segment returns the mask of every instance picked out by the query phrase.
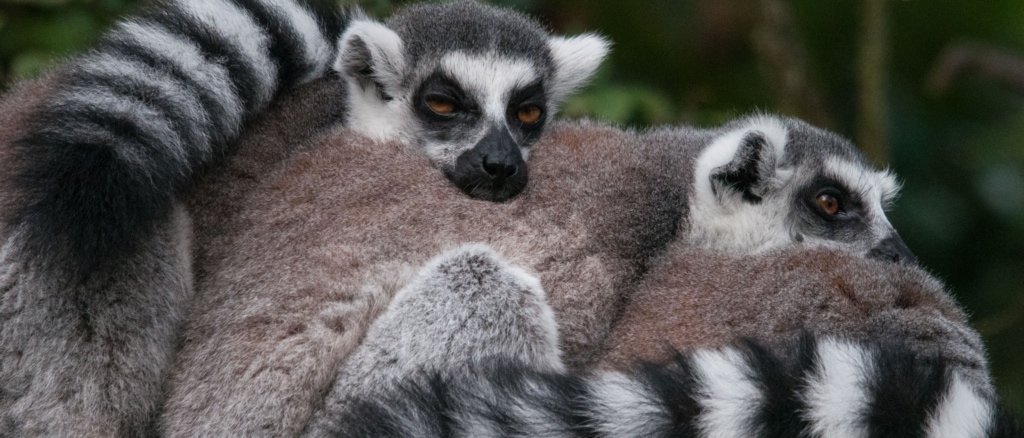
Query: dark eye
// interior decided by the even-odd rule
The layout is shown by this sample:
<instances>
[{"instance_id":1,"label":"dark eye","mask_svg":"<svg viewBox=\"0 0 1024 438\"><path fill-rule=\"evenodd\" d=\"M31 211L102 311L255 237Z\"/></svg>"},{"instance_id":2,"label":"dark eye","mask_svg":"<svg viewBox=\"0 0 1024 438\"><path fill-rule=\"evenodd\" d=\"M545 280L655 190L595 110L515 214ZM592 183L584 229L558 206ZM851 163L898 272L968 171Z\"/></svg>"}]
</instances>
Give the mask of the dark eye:
<instances>
[{"instance_id":1,"label":"dark eye","mask_svg":"<svg viewBox=\"0 0 1024 438\"><path fill-rule=\"evenodd\" d=\"M431 110L437 114L446 116L451 115L456 111L456 105L453 101L443 98L436 97L426 98L426 103Z\"/></svg>"},{"instance_id":2,"label":"dark eye","mask_svg":"<svg viewBox=\"0 0 1024 438\"><path fill-rule=\"evenodd\" d=\"M533 124L539 121L542 115L542 111L539 107L535 106L527 106L520 108L517 112L517 117L519 121L525 124Z\"/></svg>"},{"instance_id":3,"label":"dark eye","mask_svg":"<svg viewBox=\"0 0 1024 438\"><path fill-rule=\"evenodd\" d=\"M820 209L829 216L833 216L840 212L841 208L841 201L836 195L829 193L822 193L817 196L816 201Z\"/></svg>"}]
</instances>

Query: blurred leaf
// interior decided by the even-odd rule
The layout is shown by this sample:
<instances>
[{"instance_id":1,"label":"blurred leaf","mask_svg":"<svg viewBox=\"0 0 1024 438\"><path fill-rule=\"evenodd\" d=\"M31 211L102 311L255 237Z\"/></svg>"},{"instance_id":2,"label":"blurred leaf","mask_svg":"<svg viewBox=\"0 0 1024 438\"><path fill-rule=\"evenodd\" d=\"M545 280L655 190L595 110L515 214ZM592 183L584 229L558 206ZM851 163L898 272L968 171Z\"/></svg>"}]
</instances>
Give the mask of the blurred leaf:
<instances>
[{"instance_id":1,"label":"blurred leaf","mask_svg":"<svg viewBox=\"0 0 1024 438\"><path fill-rule=\"evenodd\" d=\"M609 121L615 123L642 126L654 124L662 124L672 121L674 117L674 113L671 103L661 94L651 88L640 85L609 85L591 89L570 98L564 106L563 114L570 118L578 118L587 117Z\"/></svg>"},{"instance_id":2,"label":"blurred leaf","mask_svg":"<svg viewBox=\"0 0 1024 438\"><path fill-rule=\"evenodd\" d=\"M35 77L42 72L53 63L54 59L52 55L40 52L27 52L17 56L12 62L11 67L11 75L16 79L26 79Z\"/></svg>"}]
</instances>

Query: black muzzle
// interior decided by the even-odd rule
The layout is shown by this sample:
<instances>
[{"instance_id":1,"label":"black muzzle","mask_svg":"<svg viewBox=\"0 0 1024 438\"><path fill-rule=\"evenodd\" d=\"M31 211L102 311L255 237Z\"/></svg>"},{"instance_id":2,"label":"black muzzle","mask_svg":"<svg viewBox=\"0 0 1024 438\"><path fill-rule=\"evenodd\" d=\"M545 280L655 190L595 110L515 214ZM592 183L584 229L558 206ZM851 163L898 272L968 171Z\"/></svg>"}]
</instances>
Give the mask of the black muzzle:
<instances>
[{"instance_id":1,"label":"black muzzle","mask_svg":"<svg viewBox=\"0 0 1024 438\"><path fill-rule=\"evenodd\" d=\"M448 173L449 179L471 197L484 200L499 202L507 200L517 195L525 188L528 181L527 167L518 145L504 127L495 127L470 150L463 153L457 158L454 169Z\"/></svg>"}]
</instances>

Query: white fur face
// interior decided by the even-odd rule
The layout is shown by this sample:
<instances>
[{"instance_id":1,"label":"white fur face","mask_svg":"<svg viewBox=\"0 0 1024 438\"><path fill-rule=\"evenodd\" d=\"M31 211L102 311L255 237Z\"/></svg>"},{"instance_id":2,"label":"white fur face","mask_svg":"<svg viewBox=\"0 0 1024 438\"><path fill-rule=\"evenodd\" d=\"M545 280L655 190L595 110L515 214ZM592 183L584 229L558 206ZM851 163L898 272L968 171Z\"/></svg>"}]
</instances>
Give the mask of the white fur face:
<instances>
[{"instance_id":1,"label":"white fur face","mask_svg":"<svg viewBox=\"0 0 1024 438\"><path fill-rule=\"evenodd\" d=\"M899 238L884 212L897 194L899 186L892 174L870 168L851 145L835 136L795 121L758 116L743 121L735 128L717 137L699 156L696 167L690 229L686 238L693 245L745 253L794 244L837 247L870 257L900 262L913 262L914 257Z\"/></svg>"},{"instance_id":2,"label":"white fur face","mask_svg":"<svg viewBox=\"0 0 1024 438\"><path fill-rule=\"evenodd\" d=\"M348 127L362 134L381 141L396 140L422 152L458 186L472 197L501 202L518 194L529 181L525 158L567 94L587 82L607 52L608 43L600 37L589 35L571 38L553 37L539 45L548 47L549 53L510 55L499 46L489 51L459 50L437 54L407 53L407 46L397 34L379 23L363 18L354 21L340 40L341 53L334 67L346 78L350 101Z\"/></svg>"},{"instance_id":3,"label":"white fur face","mask_svg":"<svg viewBox=\"0 0 1024 438\"><path fill-rule=\"evenodd\" d=\"M473 54L455 52L444 55L435 70L422 80L419 98L424 102L410 102L414 107L419 103L422 113L418 115L420 132L416 146L443 169L454 168L459 156L474 148L491 131L496 129L512 138L525 160L535 136L544 125L540 119L534 124L523 124L515 113L524 102L528 105L536 105L546 117L548 110L543 91L543 70L528 60L507 58L495 53ZM436 92L449 93L460 113L450 117L437 117L426 101ZM430 89L435 86L443 90Z\"/></svg>"}]
</instances>

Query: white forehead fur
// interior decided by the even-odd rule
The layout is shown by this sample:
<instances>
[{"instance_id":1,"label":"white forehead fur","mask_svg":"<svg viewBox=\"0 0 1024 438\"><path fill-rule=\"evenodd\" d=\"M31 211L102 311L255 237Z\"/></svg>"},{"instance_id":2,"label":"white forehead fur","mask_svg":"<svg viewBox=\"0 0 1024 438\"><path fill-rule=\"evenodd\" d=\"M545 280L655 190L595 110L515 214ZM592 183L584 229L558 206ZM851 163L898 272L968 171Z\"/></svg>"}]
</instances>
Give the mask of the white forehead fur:
<instances>
[{"instance_id":1,"label":"white forehead fur","mask_svg":"<svg viewBox=\"0 0 1024 438\"><path fill-rule=\"evenodd\" d=\"M462 52L453 52L443 56L440 62L440 67L471 95L476 99L487 119L495 120L504 120L510 95L514 90L526 86L539 79L537 67L529 61L504 57L493 53L477 54L469 54Z\"/></svg>"},{"instance_id":2,"label":"white forehead fur","mask_svg":"<svg viewBox=\"0 0 1024 438\"><path fill-rule=\"evenodd\" d=\"M563 37L557 36L549 38L548 45L555 67L555 77L549 86L548 95L554 106L559 104L564 98L589 81L610 50L610 41L598 35L589 33L571 37Z\"/></svg>"},{"instance_id":3,"label":"white forehead fur","mask_svg":"<svg viewBox=\"0 0 1024 438\"><path fill-rule=\"evenodd\" d=\"M888 207L898 194L900 185L895 176L889 171L877 171L864 165L855 163L835 157L830 157L825 163L825 174L837 180L853 192L860 194L864 200L872 205L882 208Z\"/></svg>"}]
</instances>

